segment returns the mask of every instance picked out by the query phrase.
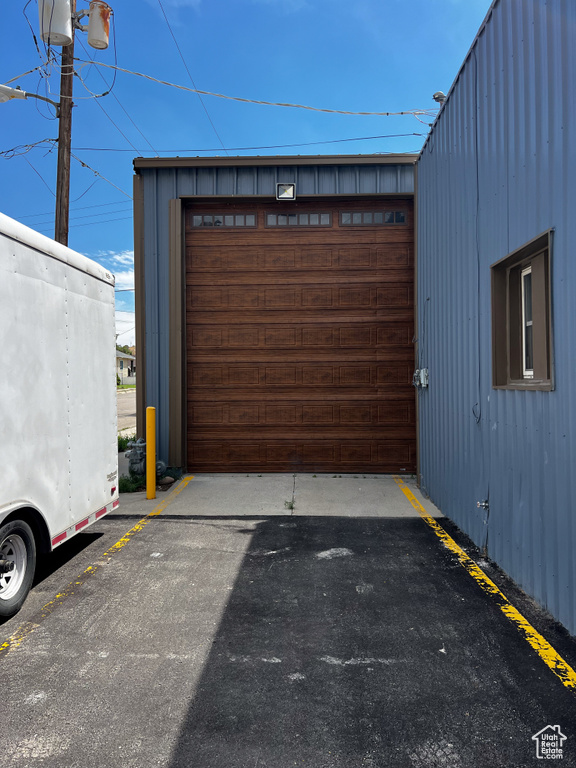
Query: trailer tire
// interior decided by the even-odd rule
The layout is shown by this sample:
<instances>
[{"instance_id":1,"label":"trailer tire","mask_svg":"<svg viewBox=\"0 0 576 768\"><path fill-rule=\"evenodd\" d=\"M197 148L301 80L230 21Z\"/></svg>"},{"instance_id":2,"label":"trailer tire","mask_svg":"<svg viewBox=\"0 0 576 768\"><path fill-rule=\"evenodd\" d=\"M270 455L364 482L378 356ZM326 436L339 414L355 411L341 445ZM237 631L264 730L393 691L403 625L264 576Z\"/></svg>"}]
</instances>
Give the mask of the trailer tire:
<instances>
[{"instance_id":1,"label":"trailer tire","mask_svg":"<svg viewBox=\"0 0 576 768\"><path fill-rule=\"evenodd\" d=\"M36 547L34 535L29 525L22 520L11 520L0 527L0 561L10 561L14 563L14 569L7 572L0 571L0 618L9 618L18 612L22 606L31 587L34 577L36 562Z\"/></svg>"}]
</instances>

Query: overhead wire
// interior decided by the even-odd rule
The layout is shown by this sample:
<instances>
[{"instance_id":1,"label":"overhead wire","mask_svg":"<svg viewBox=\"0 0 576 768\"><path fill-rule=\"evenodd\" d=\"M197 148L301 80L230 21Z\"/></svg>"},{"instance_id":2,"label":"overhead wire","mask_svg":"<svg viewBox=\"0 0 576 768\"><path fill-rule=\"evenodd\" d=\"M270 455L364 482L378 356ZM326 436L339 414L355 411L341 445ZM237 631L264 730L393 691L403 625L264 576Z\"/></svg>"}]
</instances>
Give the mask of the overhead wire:
<instances>
[{"instance_id":1,"label":"overhead wire","mask_svg":"<svg viewBox=\"0 0 576 768\"><path fill-rule=\"evenodd\" d=\"M100 94L93 94L88 87L79 72L75 71L76 75L84 87L93 97L97 99L108 95L112 96L134 127L150 147L155 154L158 154L154 147L136 124L121 102L113 92L117 73L114 71L114 79L111 85L108 83L102 74L100 70L96 70L108 89L108 90ZM98 100L97 102L108 118L127 141L134 150L139 152L132 143L121 130L102 106ZM86 49L82 41L79 38L78 41L90 60L95 63ZM116 47L115 25L113 31L114 48L115 62L117 58Z\"/></svg>"},{"instance_id":2,"label":"overhead wire","mask_svg":"<svg viewBox=\"0 0 576 768\"><path fill-rule=\"evenodd\" d=\"M126 331L116 334L116 338L121 337L119 336L124 335L131 332L135 330L135 327L132 328ZM116 293L122 291L115 291ZM131 289L129 290L133 290L135 289ZM122 310L120 311L124 311L126 310ZM135 313L131 313L129 314L133 314Z\"/></svg>"},{"instance_id":3,"label":"overhead wire","mask_svg":"<svg viewBox=\"0 0 576 768\"><path fill-rule=\"evenodd\" d=\"M116 218L110 219L103 221L93 222L89 222L78 224L70 224L70 227L80 227L96 225L100 225L113 222L132 220L131 216L128 217ZM32 225L33 228L42 231L49 229L50 223L38 223Z\"/></svg>"},{"instance_id":4,"label":"overhead wire","mask_svg":"<svg viewBox=\"0 0 576 768\"><path fill-rule=\"evenodd\" d=\"M42 64L17 76L13 78L12 78L4 83L5 85L9 85L11 83L37 71L42 69L42 68L46 65Z\"/></svg>"},{"instance_id":5,"label":"overhead wire","mask_svg":"<svg viewBox=\"0 0 576 768\"><path fill-rule=\"evenodd\" d=\"M391 112L393 111L353 111L314 107L295 103L273 102L251 99L212 92L180 85L145 74L101 62L93 61L88 62L82 59L76 58L74 60L84 64L93 64L97 66L116 70L170 87L189 92L245 103L267 106L301 109L323 113L356 116L395 116L408 115L415 116L419 115L434 116L438 110L430 109L419 109Z\"/></svg>"},{"instance_id":6,"label":"overhead wire","mask_svg":"<svg viewBox=\"0 0 576 768\"><path fill-rule=\"evenodd\" d=\"M29 26L35 45L37 52L41 60L42 58L42 54L35 34L34 29L26 13L26 9L32 0L28 0L22 11L25 18ZM44 64L40 66L46 66Z\"/></svg>"},{"instance_id":7,"label":"overhead wire","mask_svg":"<svg viewBox=\"0 0 576 768\"><path fill-rule=\"evenodd\" d=\"M75 73L78 78L89 93L91 93L95 98L95 102L100 109L111 123L122 136L134 151L139 151L109 114L102 104L100 103L99 98L110 93L110 89L103 94L93 94L88 87L79 73ZM79 41L81 46L88 55L83 43ZM104 81L107 86L108 84L104 79Z\"/></svg>"},{"instance_id":8,"label":"overhead wire","mask_svg":"<svg viewBox=\"0 0 576 768\"><path fill-rule=\"evenodd\" d=\"M341 139L294 143L277 145L231 147L227 148L232 151L251 151L269 149L289 148L298 147L330 144L391 138L400 138L412 136L419 136L424 137L426 134L412 132L412 133L355 137ZM220 148L184 148L159 150L160 153L195 152L215 152ZM74 147L78 151L124 152L131 151L125 148L83 147Z\"/></svg>"},{"instance_id":9,"label":"overhead wire","mask_svg":"<svg viewBox=\"0 0 576 768\"><path fill-rule=\"evenodd\" d=\"M98 183L98 179L95 179L86 189L83 193L81 193L78 197L71 201L70 200L70 204L76 202L82 198L92 189L94 185Z\"/></svg>"},{"instance_id":10,"label":"overhead wire","mask_svg":"<svg viewBox=\"0 0 576 768\"><path fill-rule=\"evenodd\" d=\"M197 89L196 85L181 50L171 26L161 0L158 0L159 5L177 50L183 63L187 73L193 86L196 91L201 104L213 130L225 153L228 155L228 152L217 130L205 104L200 93Z\"/></svg>"},{"instance_id":11,"label":"overhead wire","mask_svg":"<svg viewBox=\"0 0 576 768\"><path fill-rule=\"evenodd\" d=\"M23 156L33 149L47 143L53 143L50 147L49 152L53 151L55 142L57 144L57 139L46 138L30 144L18 145L17 146L7 150L0 150L0 156L3 156L7 159L11 159L18 156Z\"/></svg>"},{"instance_id":12,"label":"overhead wire","mask_svg":"<svg viewBox=\"0 0 576 768\"><path fill-rule=\"evenodd\" d=\"M78 216L74 216L70 217L69 221L79 221L85 219L98 218L103 216L107 216L132 212L132 208L125 208L119 210L103 212L96 214L90 214ZM47 226L50 222L37 222L35 226ZM86 222L89 223L104 223L102 222Z\"/></svg>"},{"instance_id":13,"label":"overhead wire","mask_svg":"<svg viewBox=\"0 0 576 768\"><path fill-rule=\"evenodd\" d=\"M54 197L57 197L55 193L40 173L33 165L30 161L25 155L23 159L27 162L30 167L39 177L50 192Z\"/></svg>"},{"instance_id":14,"label":"overhead wire","mask_svg":"<svg viewBox=\"0 0 576 768\"><path fill-rule=\"evenodd\" d=\"M80 159L75 154L71 152L71 156L83 167L93 172L97 176L105 181L116 189L131 200L133 199L132 196L127 193L111 181L104 176L98 171L93 168Z\"/></svg>"},{"instance_id":15,"label":"overhead wire","mask_svg":"<svg viewBox=\"0 0 576 768\"><path fill-rule=\"evenodd\" d=\"M84 206L77 208L74 212L82 210L91 210L98 207L104 207L123 204L126 202L123 200L106 203L97 204L89 206ZM15 217L19 219L33 218L51 215L54 212L49 211L35 214L28 214L21 216ZM116 213L114 212L105 212L106 216L110 213Z\"/></svg>"}]
</instances>

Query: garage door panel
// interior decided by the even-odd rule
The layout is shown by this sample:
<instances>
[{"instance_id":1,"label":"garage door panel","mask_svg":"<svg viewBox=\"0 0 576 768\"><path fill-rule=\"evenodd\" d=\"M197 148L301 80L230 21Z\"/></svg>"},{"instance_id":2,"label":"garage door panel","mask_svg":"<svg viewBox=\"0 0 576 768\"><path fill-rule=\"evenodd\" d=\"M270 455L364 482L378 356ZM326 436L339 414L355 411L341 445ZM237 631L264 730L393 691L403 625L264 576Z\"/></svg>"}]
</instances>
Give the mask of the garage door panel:
<instances>
[{"instance_id":1,"label":"garage door panel","mask_svg":"<svg viewBox=\"0 0 576 768\"><path fill-rule=\"evenodd\" d=\"M239 385L250 386L282 385L287 382L299 387L354 386L364 383L372 389L388 384L397 385L402 383L411 384L411 369L408 364L402 365L396 357L389 365L368 360L333 363L329 360L316 363L292 364L285 360L265 363L254 361L246 364L238 363L198 363L188 366L188 380L192 390L197 386L230 387ZM218 390L213 390L213 396L218 397Z\"/></svg>"},{"instance_id":2,"label":"garage door panel","mask_svg":"<svg viewBox=\"0 0 576 768\"><path fill-rule=\"evenodd\" d=\"M255 403L230 401L215 404L194 399L189 408L188 415L188 423L195 426L194 434L205 425L231 426L234 430L238 425L249 424L259 426L287 426L302 424L322 428L358 425L362 427L375 426L376 435L380 425L410 425L415 423L415 409L413 401L408 399L385 402L381 400L363 400L355 403L332 401L328 395L321 402L281 400Z\"/></svg>"},{"instance_id":3,"label":"garage door panel","mask_svg":"<svg viewBox=\"0 0 576 768\"><path fill-rule=\"evenodd\" d=\"M201 247L189 243L187 253L188 271L194 270L195 279L201 280L214 273L225 279L228 273L236 274L257 273L265 269L267 273L285 272L286 268L305 274L323 273L336 267L345 275L357 273L361 275L369 271L378 270L387 274L413 265L413 255L411 245L400 242L395 242L388 247L365 245L328 248L324 245L316 248L304 247L296 249L292 246L275 245L256 249L232 244L222 244L215 247L210 245Z\"/></svg>"},{"instance_id":4,"label":"garage door panel","mask_svg":"<svg viewBox=\"0 0 576 768\"><path fill-rule=\"evenodd\" d=\"M229 205L228 222L248 221L248 211L257 227L205 229L203 224L188 229L186 236L186 315L188 460L190 471L413 471L415 467L415 399L411 379L413 367L413 235L411 205L404 200L385 204L405 210L406 226L344 227L338 202L305 203L283 210L299 212L289 220L310 222L306 209L329 212L332 227L268 226L268 221L281 222L275 205ZM384 204L381 200L347 203L351 210L374 210ZM371 214L360 213L354 221L372 221ZM223 213L206 219L224 223ZM205 214L195 213L198 223Z\"/></svg>"},{"instance_id":5,"label":"garage door panel","mask_svg":"<svg viewBox=\"0 0 576 768\"><path fill-rule=\"evenodd\" d=\"M212 323L204 325L191 326L188 330L187 338L190 353L195 348L195 355L204 354L228 352L236 357L242 353L242 348L257 351L264 348L271 352L276 348L291 348L297 346L301 356L305 348L314 348L312 354L321 351L344 348L369 349L375 352L386 347L409 347L414 329L410 321L387 323L367 323L360 321L356 323L324 323L316 325L294 321L290 324L284 317L282 322L272 324L267 316L265 322L224 326Z\"/></svg>"},{"instance_id":6,"label":"garage door panel","mask_svg":"<svg viewBox=\"0 0 576 768\"><path fill-rule=\"evenodd\" d=\"M294 285L287 282L281 286L266 284L240 289L236 286L207 287L195 285L187 287L186 304L188 312L203 311L207 312L246 309L268 312L276 310L310 310L325 309L350 311L394 307L405 307L411 309L413 305L412 284L392 280L388 280L385 287L377 288L370 284L347 283L330 287L320 284Z\"/></svg>"},{"instance_id":7,"label":"garage door panel","mask_svg":"<svg viewBox=\"0 0 576 768\"><path fill-rule=\"evenodd\" d=\"M372 389L378 384L379 369L375 364L368 362L359 362L335 365L321 364L290 364L284 361L270 364L254 363L251 367L207 364L195 364L189 368L189 381L192 386L224 387L239 384L256 386L264 388L290 385L290 387L341 386L358 387L364 384ZM218 392L213 390L213 396L218 398Z\"/></svg>"},{"instance_id":8,"label":"garage door panel","mask_svg":"<svg viewBox=\"0 0 576 768\"><path fill-rule=\"evenodd\" d=\"M406 226L385 228L301 228L287 229L260 228L256 229L208 231L196 230L187 232L185 241L188 257L208 265L212 253L221 252L223 260L222 266L242 264L241 257L245 252L252 268L264 266L268 252L286 252L297 249L296 264L302 263L302 253L326 250L332 253L332 267L340 251L350 251L354 249L367 249L375 255L387 245L413 250L413 230L409 222ZM197 248L202 248L202 256L197 255Z\"/></svg>"},{"instance_id":9,"label":"garage door panel","mask_svg":"<svg viewBox=\"0 0 576 768\"><path fill-rule=\"evenodd\" d=\"M295 433L302 437L303 429L292 429L299 426L309 427L316 437L329 435L336 439L349 439L354 433L366 439L380 437L385 426L387 436L406 437L405 428L415 425L415 411L413 402L407 401L384 404L371 402L358 403L354 405L325 401L321 403L288 402L276 403L223 403L218 405L193 403L188 412L188 422L193 438L214 436L227 437L244 433L246 425L251 425L251 439L275 433L277 427L281 427L284 434Z\"/></svg>"},{"instance_id":10,"label":"garage door panel","mask_svg":"<svg viewBox=\"0 0 576 768\"><path fill-rule=\"evenodd\" d=\"M187 446L190 459L197 471L248 472L278 472L291 471L359 473L380 473L384 463L387 472L410 472L415 460L414 451L411 443L398 440L362 442L349 441L345 444L335 444L328 441L264 441L257 445L244 442L233 443L222 441L190 441Z\"/></svg>"},{"instance_id":11,"label":"garage door panel","mask_svg":"<svg viewBox=\"0 0 576 768\"><path fill-rule=\"evenodd\" d=\"M195 287L205 287L209 288L230 287L238 292L260 286L276 288L280 285L284 286L293 285L297 287L319 286L326 287L327 281L330 286L341 285L345 287L353 285L364 285L370 287L377 285L383 281L387 284L398 283L412 285L412 278L404 267L386 270L375 267L361 271L357 269L353 270L331 269L328 282L326 273L319 270L279 270L279 275L267 269L248 271L243 270L234 273L217 269L200 273L194 270L193 274L188 275L186 284L188 290Z\"/></svg>"}]
</instances>

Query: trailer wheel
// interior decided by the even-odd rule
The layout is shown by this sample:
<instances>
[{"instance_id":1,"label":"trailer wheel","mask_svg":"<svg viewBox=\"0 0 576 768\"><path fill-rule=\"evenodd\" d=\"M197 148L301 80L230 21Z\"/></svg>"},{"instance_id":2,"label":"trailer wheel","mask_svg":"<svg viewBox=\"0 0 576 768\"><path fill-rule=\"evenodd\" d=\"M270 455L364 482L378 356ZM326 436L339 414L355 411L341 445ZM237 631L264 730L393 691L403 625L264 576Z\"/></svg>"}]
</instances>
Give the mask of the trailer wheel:
<instances>
[{"instance_id":1,"label":"trailer wheel","mask_svg":"<svg viewBox=\"0 0 576 768\"><path fill-rule=\"evenodd\" d=\"M36 562L36 549L34 536L30 527L26 522L19 520L13 520L0 527L0 617L5 618L12 616L18 612L23 604L33 582Z\"/></svg>"}]
</instances>

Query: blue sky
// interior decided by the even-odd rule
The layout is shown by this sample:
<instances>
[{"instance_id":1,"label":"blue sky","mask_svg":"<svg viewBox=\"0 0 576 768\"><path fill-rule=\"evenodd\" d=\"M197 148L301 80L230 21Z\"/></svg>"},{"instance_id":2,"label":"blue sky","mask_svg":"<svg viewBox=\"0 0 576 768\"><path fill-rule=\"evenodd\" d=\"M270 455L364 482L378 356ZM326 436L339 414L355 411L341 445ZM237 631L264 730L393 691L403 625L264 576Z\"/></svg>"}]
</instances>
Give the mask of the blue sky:
<instances>
[{"instance_id":1,"label":"blue sky","mask_svg":"<svg viewBox=\"0 0 576 768\"><path fill-rule=\"evenodd\" d=\"M70 232L69 245L112 270L117 277L118 343L134 343L133 288L132 161L137 156L263 155L290 154L352 154L420 151L432 118L424 116L370 117L326 114L304 110L248 104L178 90L132 75L84 63L91 59L178 84L212 92L269 102L287 102L348 111L381 111L434 110L433 92L448 91L489 7L489 0L143 0L111 0L114 19L110 49L101 53L88 46L85 32L76 35L77 76L74 85ZM51 108L35 100L17 100L0 105L0 211L49 236L53 236L56 153L54 142L35 143L58 137L58 125ZM3 42L0 63L0 83L7 83L58 100L60 78L57 63L47 63L47 49L39 39L37 0L12 0L3 7ZM110 94L99 99L95 95L110 90ZM77 0L79 10L89 3Z\"/></svg>"}]
</instances>

